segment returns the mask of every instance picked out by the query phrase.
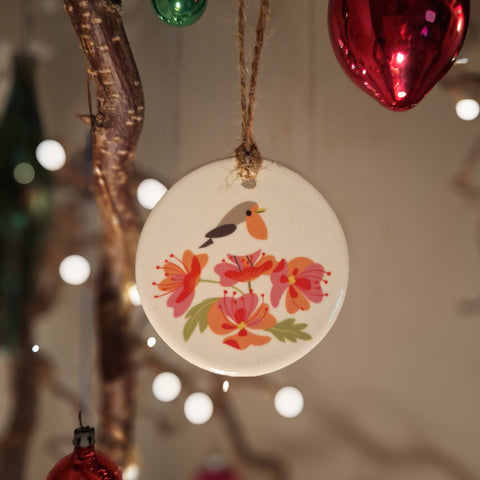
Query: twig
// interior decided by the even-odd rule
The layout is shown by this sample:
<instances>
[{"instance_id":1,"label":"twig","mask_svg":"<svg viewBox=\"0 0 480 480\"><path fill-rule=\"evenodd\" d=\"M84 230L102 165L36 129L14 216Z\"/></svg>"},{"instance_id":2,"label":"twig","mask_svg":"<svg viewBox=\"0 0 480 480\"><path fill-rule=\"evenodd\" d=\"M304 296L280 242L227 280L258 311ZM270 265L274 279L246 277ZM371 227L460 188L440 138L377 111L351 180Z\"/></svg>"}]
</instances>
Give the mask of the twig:
<instances>
[{"instance_id":1,"label":"twig","mask_svg":"<svg viewBox=\"0 0 480 480\"><path fill-rule=\"evenodd\" d=\"M11 420L5 435L0 441L0 478L7 480L14 479L21 480L24 475L30 435L34 428L37 414L38 378L38 362L31 350L31 342L24 335L30 333L30 328L22 327L22 336L21 345L13 361L11 370L12 376L12 390L15 394L10 415ZM23 320L30 323L31 316L27 314Z\"/></svg>"},{"instance_id":2,"label":"twig","mask_svg":"<svg viewBox=\"0 0 480 480\"><path fill-rule=\"evenodd\" d=\"M480 207L480 186L474 184L474 179L477 167L480 161L480 135L478 135L469 150L461 166L455 175L453 181L454 186L457 192L468 202L478 210Z\"/></svg>"},{"instance_id":3,"label":"twig","mask_svg":"<svg viewBox=\"0 0 480 480\"><path fill-rule=\"evenodd\" d=\"M285 480L288 478L286 466L275 457L259 453L253 450L249 445L244 433L240 422L231 404L228 394L225 394L220 388L215 396L215 404L217 412L221 415L231 439L235 450L240 457L245 463L262 470L266 470L271 472L272 476L275 480Z\"/></svg>"},{"instance_id":4,"label":"twig","mask_svg":"<svg viewBox=\"0 0 480 480\"><path fill-rule=\"evenodd\" d=\"M324 408L321 413L322 421L327 423L334 435L338 436L343 444L348 443L369 458L376 464L392 469L400 467L412 467L429 465L448 475L453 479L462 480L475 480L476 476L466 467L453 457L432 445L421 442L412 443L409 447L399 449L391 448L383 442L375 438L365 431L343 412L328 408Z\"/></svg>"}]
</instances>

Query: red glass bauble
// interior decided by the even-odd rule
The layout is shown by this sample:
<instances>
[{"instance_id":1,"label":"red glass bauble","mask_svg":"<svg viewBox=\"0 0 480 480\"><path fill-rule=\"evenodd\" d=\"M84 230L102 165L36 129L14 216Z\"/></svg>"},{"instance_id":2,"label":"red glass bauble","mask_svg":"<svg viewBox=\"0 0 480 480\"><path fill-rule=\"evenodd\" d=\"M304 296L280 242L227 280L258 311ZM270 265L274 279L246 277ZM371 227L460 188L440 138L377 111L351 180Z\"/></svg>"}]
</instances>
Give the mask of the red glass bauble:
<instances>
[{"instance_id":1,"label":"red glass bauble","mask_svg":"<svg viewBox=\"0 0 480 480\"><path fill-rule=\"evenodd\" d=\"M206 460L204 467L200 471L194 478L194 480L242 480L233 470L229 465L229 463L225 457L220 453L212 453Z\"/></svg>"},{"instance_id":2,"label":"red glass bauble","mask_svg":"<svg viewBox=\"0 0 480 480\"><path fill-rule=\"evenodd\" d=\"M328 20L331 40L337 59L349 77L358 86L386 107L396 111L406 110L416 105L446 73L453 63L463 43L468 25L470 0L329 0Z\"/></svg>"},{"instance_id":3,"label":"red glass bauble","mask_svg":"<svg viewBox=\"0 0 480 480\"><path fill-rule=\"evenodd\" d=\"M100 452L96 452L93 445L91 446L82 448L78 447L69 455L60 460L49 473L46 480L122 480L122 474L119 468L106 456Z\"/></svg>"},{"instance_id":4,"label":"red glass bauble","mask_svg":"<svg viewBox=\"0 0 480 480\"><path fill-rule=\"evenodd\" d=\"M199 473L195 478L195 480L241 480L233 471L229 469L225 469L217 471L207 469L207 470Z\"/></svg>"},{"instance_id":5,"label":"red glass bauble","mask_svg":"<svg viewBox=\"0 0 480 480\"><path fill-rule=\"evenodd\" d=\"M53 468L47 476L46 480L122 480L122 474L120 469L105 455L95 450L95 429L88 426L84 427L81 423L81 412L79 416L81 427L75 429L73 441L74 449L72 453L59 461Z\"/></svg>"},{"instance_id":6,"label":"red glass bauble","mask_svg":"<svg viewBox=\"0 0 480 480\"><path fill-rule=\"evenodd\" d=\"M94 445L83 448L78 447L69 455L60 460L49 473L46 480L122 480L122 474L120 470L107 456L95 451Z\"/></svg>"}]
</instances>

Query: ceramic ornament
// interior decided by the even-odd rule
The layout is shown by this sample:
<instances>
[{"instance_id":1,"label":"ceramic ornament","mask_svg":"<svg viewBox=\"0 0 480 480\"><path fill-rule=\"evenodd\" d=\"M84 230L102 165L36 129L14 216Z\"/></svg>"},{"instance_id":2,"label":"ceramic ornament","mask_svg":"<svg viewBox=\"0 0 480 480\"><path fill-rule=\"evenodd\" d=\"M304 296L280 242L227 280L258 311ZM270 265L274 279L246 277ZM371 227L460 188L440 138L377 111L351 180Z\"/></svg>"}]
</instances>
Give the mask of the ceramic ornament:
<instances>
[{"instance_id":1,"label":"ceramic ornament","mask_svg":"<svg viewBox=\"0 0 480 480\"><path fill-rule=\"evenodd\" d=\"M330 329L339 313L345 296L348 276L348 253L343 231L333 211L318 191L302 177L277 163L264 160L254 188L245 188L235 174L235 158L210 163L190 173L173 186L152 211L144 227L139 242L136 267L137 285L145 312L156 331L170 347L189 362L215 373L237 376L253 376L272 372L288 365L302 357L318 344Z\"/></svg>"}]
</instances>

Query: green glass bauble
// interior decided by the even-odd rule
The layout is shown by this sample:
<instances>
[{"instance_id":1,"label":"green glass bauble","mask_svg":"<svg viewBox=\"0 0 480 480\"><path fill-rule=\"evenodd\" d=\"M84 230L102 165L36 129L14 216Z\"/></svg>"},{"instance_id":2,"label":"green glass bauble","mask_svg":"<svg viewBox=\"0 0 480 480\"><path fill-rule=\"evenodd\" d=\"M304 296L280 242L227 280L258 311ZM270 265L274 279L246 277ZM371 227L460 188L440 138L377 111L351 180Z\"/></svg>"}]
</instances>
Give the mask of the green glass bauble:
<instances>
[{"instance_id":1,"label":"green glass bauble","mask_svg":"<svg viewBox=\"0 0 480 480\"><path fill-rule=\"evenodd\" d=\"M153 8L160 19L170 25L177 27L181 27L191 25L199 19L205 11L207 0L152 0Z\"/></svg>"}]
</instances>

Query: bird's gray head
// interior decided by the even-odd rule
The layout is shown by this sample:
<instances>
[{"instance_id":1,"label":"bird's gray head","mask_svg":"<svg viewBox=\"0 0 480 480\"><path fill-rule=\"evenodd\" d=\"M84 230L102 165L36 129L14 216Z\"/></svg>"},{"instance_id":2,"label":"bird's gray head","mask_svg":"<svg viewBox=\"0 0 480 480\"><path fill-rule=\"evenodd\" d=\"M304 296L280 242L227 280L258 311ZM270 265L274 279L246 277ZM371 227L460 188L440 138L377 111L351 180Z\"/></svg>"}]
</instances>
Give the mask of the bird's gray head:
<instances>
[{"instance_id":1,"label":"bird's gray head","mask_svg":"<svg viewBox=\"0 0 480 480\"><path fill-rule=\"evenodd\" d=\"M249 214L248 211L251 214L252 209L257 206L258 207L257 203L253 201L246 201L237 205L230 210L222 219L219 223L219 225L230 224L238 225L246 220L246 218Z\"/></svg>"}]
</instances>

